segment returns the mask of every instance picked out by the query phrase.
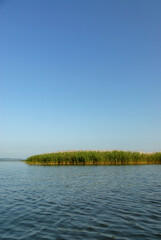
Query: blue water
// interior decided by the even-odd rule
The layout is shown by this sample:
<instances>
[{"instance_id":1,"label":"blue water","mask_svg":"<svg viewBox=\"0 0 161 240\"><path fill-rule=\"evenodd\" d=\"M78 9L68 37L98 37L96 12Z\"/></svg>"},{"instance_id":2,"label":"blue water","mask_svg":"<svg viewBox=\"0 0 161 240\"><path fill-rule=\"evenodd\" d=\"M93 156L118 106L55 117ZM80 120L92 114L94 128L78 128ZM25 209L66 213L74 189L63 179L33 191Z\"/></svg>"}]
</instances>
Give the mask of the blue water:
<instances>
[{"instance_id":1,"label":"blue water","mask_svg":"<svg viewBox=\"0 0 161 240\"><path fill-rule=\"evenodd\" d=\"M31 166L21 162L0 162L0 239L10 239L14 240L25 239L56 239L60 240L67 239L113 239L126 240L161 239L161 165L120 166Z\"/></svg>"}]
</instances>

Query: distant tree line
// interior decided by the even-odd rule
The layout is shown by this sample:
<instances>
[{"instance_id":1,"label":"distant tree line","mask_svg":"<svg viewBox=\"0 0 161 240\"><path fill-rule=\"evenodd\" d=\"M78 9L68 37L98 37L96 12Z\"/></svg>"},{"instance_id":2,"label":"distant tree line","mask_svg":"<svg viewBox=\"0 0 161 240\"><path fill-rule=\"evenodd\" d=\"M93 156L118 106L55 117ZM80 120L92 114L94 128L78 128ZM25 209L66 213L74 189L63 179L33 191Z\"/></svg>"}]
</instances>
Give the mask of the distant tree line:
<instances>
[{"instance_id":1,"label":"distant tree line","mask_svg":"<svg viewBox=\"0 0 161 240\"><path fill-rule=\"evenodd\" d=\"M126 151L120 151L114 150L116 151L81 151L63 152L51 153L47 154L35 155L30 157L26 159L26 163L32 164L51 165L120 165L141 164L161 164L161 152L151 153L145 153Z\"/></svg>"}]
</instances>

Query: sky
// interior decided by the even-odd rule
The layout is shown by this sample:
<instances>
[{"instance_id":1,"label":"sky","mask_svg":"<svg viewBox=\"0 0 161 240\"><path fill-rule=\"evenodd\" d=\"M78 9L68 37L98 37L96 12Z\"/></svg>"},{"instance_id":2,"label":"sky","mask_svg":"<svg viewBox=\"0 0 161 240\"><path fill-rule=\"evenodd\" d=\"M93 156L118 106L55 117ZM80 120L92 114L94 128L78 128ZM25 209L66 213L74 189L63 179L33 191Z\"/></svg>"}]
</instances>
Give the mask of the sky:
<instances>
[{"instance_id":1,"label":"sky","mask_svg":"<svg viewBox=\"0 0 161 240\"><path fill-rule=\"evenodd\" d=\"M47 0L0 0L0 157L16 157L25 158L35 154L59 151L74 150L124 150L150 152L161 151L161 0Z\"/></svg>"}]
</instances>

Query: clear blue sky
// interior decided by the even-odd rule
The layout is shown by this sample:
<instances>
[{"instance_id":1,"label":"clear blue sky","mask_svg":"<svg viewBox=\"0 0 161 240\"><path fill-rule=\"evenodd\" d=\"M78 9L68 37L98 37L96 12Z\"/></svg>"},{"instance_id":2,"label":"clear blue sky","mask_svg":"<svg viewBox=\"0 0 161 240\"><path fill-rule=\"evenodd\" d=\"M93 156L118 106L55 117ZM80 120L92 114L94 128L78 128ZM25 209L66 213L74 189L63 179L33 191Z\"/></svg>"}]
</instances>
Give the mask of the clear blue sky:
<instances>
[{"instance_id":1,"label":"clear blue sky","mask_svg":"<svg viewBox=\"0 0 161 240\"><path fill-rule=\"evenodd\" d=\"M0 157L27 157L33 154L63 150L96 149L118 149L149 152L156 151L161 151L161 0L47 0L0 0Z\"/></svg>"}]
</instances>

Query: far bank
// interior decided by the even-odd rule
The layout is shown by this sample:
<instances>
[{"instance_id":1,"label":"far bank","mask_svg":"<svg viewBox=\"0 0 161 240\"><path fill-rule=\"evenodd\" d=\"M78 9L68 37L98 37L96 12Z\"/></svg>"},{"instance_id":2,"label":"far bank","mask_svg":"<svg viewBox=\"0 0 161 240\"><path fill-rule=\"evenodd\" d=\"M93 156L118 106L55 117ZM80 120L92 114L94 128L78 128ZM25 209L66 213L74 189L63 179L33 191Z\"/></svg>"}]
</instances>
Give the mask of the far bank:
<instances>
[{"instance_id":1,"label":"far bank","mask_svg":"<svg viewBox=\"0 0 161 240\"><path fill-rule=\"evenodd\" d=\"M151 153L144 153L128 151L119 151L115 150L113 151L74 151L50 153L31 156L31 157L27 158L25 162L28 164L45 165L131 165L152 164L161 164L161 152Z\"/></svg>"}]
</instances>

